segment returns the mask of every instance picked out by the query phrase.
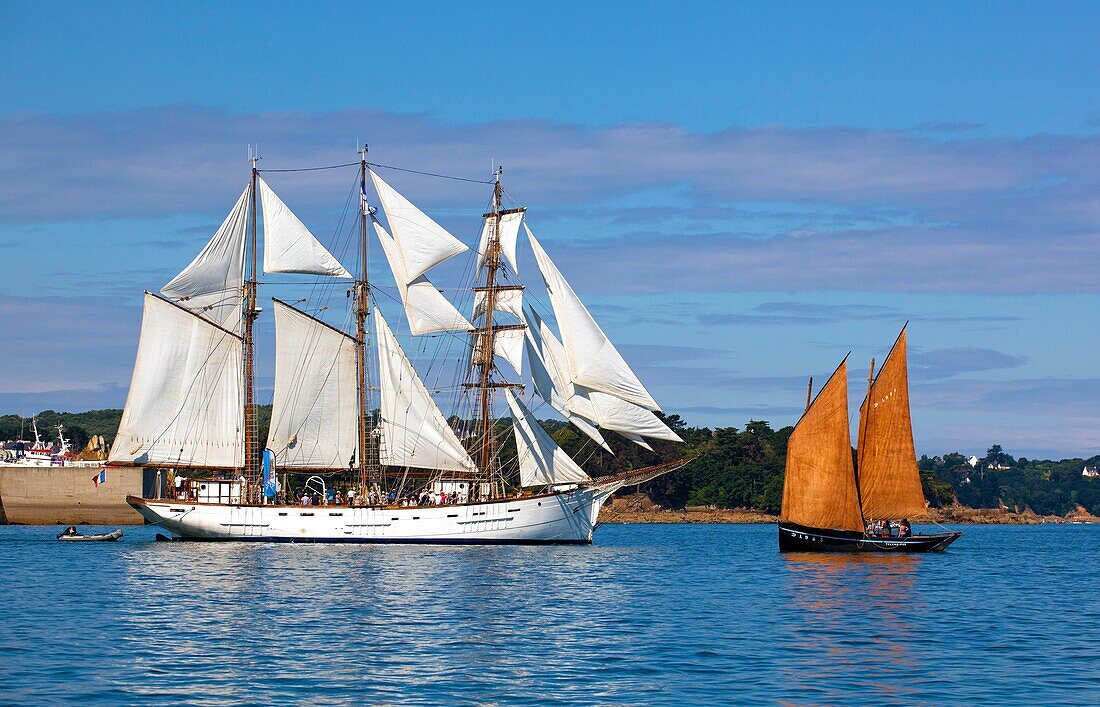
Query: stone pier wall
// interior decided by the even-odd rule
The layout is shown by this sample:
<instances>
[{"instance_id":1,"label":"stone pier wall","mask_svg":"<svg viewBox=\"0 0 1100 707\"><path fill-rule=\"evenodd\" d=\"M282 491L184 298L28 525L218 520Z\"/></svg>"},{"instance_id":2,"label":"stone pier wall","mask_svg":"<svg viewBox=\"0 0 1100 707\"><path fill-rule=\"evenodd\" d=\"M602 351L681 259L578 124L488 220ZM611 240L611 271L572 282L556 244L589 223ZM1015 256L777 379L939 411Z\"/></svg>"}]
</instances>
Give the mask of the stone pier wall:
<instances>
[{"instance_id":1,"label":"stone pier wall","mask_svg":"<svg viewBox=\"0 0 1100 707\"><path fill-rule=\"evenodd\" d=\"M107 480L97 488L91 479L100 469L93 467L40 467L0 466L0 523L39 525L55 524L130 525L143 523L142 517L125 503L126 495L143 495L143 470L138 468L107 468Z\"/></svg>"}]
</instances>

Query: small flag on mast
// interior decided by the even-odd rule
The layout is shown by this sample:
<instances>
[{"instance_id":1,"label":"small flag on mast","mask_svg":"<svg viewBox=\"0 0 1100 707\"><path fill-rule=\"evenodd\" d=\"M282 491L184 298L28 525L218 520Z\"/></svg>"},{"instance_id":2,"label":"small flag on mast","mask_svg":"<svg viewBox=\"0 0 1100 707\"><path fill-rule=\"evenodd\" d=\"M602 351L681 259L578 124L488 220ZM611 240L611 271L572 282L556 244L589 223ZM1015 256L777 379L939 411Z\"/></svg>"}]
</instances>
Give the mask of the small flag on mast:
<instances>
[{"instance_id":1,"label":"small flag on mast","mask_svg":"<svg viewBox=\"0 0 1100 707\"><path fill-rule=\"evenodd\" d=\"M360 204L363 214L369 215L368 205L366 191L365 175L361 177L360 190Z\"/></svg>"},{"instance_id":2,"label":"small flag on mast","mask_svg":"<svg viewBox=\"0 0 1100 707\"><path fill-rule=\"evenodd\" d=\"M102 484L106 483L106 473L105 469L101 469L99 473L92 477L93 485L97 488Z\"/></svg>"}]
</instances>

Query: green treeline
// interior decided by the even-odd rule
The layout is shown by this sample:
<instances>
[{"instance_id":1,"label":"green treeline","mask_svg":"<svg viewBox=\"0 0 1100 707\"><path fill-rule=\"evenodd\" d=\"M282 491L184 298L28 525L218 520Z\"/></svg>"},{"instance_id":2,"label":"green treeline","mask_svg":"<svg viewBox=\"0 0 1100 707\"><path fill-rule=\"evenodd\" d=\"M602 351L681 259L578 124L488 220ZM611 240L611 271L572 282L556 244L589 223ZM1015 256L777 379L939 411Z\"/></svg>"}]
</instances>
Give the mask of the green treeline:
<instances>
[{"instance_id":1,"label":"green treeline","mask_svg":"<svg viewBox=\"0 0 1100 707\"><path fill-rule=\"evenodd\" d=\"M615 454L606 453L568 423L544 420L543 424L556 441L593 476L614 474L688 456L698 457L684 469L649 482L645 489L651 499L664 507L713 506L720 508L749 508L775 514L780 511L787 441L793 428L772 429L767 421L751 421L742 429L688 427L676 414L663 418L685 441L685 445L654 441L652 452L610 432L604 436ZM922 456L918 463L926 497L933 507L944 507L956 501L972 508L1007 508L1017 511L1028 509L1042 515L1064 515L1080 504L1093 514L1100 514L1100 478L1083 477L1083 467L1100 468L1100 457L1056 461L1016 459L995 445L973 467L967 457L957 453L933 457ZM48 444L56 439L56 424L62 423L75 450L83 449L91 435L101 435L111 444L123 411L112 409L73 413L43 412L36 415L40 435ZM13 415L0 416L0 441L32 437L29 420ZM499 423L505 438L501 451L502 459L514 458L515 448L506 421ZM266 439L271 406L258 407L259 439Z\"/></svg>"}]
</instances>

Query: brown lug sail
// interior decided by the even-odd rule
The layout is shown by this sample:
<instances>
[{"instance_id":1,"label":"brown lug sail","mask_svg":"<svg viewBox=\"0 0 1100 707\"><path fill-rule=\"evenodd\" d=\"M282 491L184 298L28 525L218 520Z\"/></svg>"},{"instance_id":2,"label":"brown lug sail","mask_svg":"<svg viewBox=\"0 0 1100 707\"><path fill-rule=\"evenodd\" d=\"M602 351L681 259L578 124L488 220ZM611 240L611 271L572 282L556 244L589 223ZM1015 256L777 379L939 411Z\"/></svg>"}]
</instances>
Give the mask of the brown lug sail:
<instances>
[{"instance_id":1,"label":"brown lug sail","mask_svg":"<svg viewBox=\"0 0 1100 707\"><path fill-rule=\"evenodd\" d=\"M810 405L792 433L788 443L782 513L783 520L811 527L855 531L863 531L853 467L848 415L847 373L846 360L840 365Z\"/></svg>"},{"instance_id":2,"label":"brown lug sail","mask_svg":"<svg viewBox=\"0 0 1100 707\"><path fill-rule=\"evenodd\" d=\"M858 476L863 515L869 519L896 519L925 513L926 507L918 471L911 424L906 355L906 332L904 328L871 385L860 411L861 419L858 448Z\"/></svg>"}]
</instances>

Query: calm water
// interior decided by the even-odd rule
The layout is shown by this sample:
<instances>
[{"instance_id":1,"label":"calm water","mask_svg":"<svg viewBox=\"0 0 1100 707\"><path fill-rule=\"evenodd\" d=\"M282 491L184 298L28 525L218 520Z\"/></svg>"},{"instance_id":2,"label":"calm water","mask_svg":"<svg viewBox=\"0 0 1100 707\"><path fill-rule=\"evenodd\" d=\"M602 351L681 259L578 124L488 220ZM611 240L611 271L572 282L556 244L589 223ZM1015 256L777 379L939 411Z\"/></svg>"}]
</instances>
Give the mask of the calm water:
<instances>
[{"instance_id":1,"label":"calm water","mask_svg":"<svg viewBox=\"0 0 1100 707\"><path fill-rule=\"evenodd\" d=\"M0 527L0 703L452 703L543 704L566 703L805 703L824 704L1099 703L1100 690L1100 526L974 527L944 555L879 557L779 556L774 526L699 526L604 526L592 547L462 547L167 544L151 542L156 529L130 528L117 544L71 544L52 541L57 528Z\"/></svg>"}]
</instances>

